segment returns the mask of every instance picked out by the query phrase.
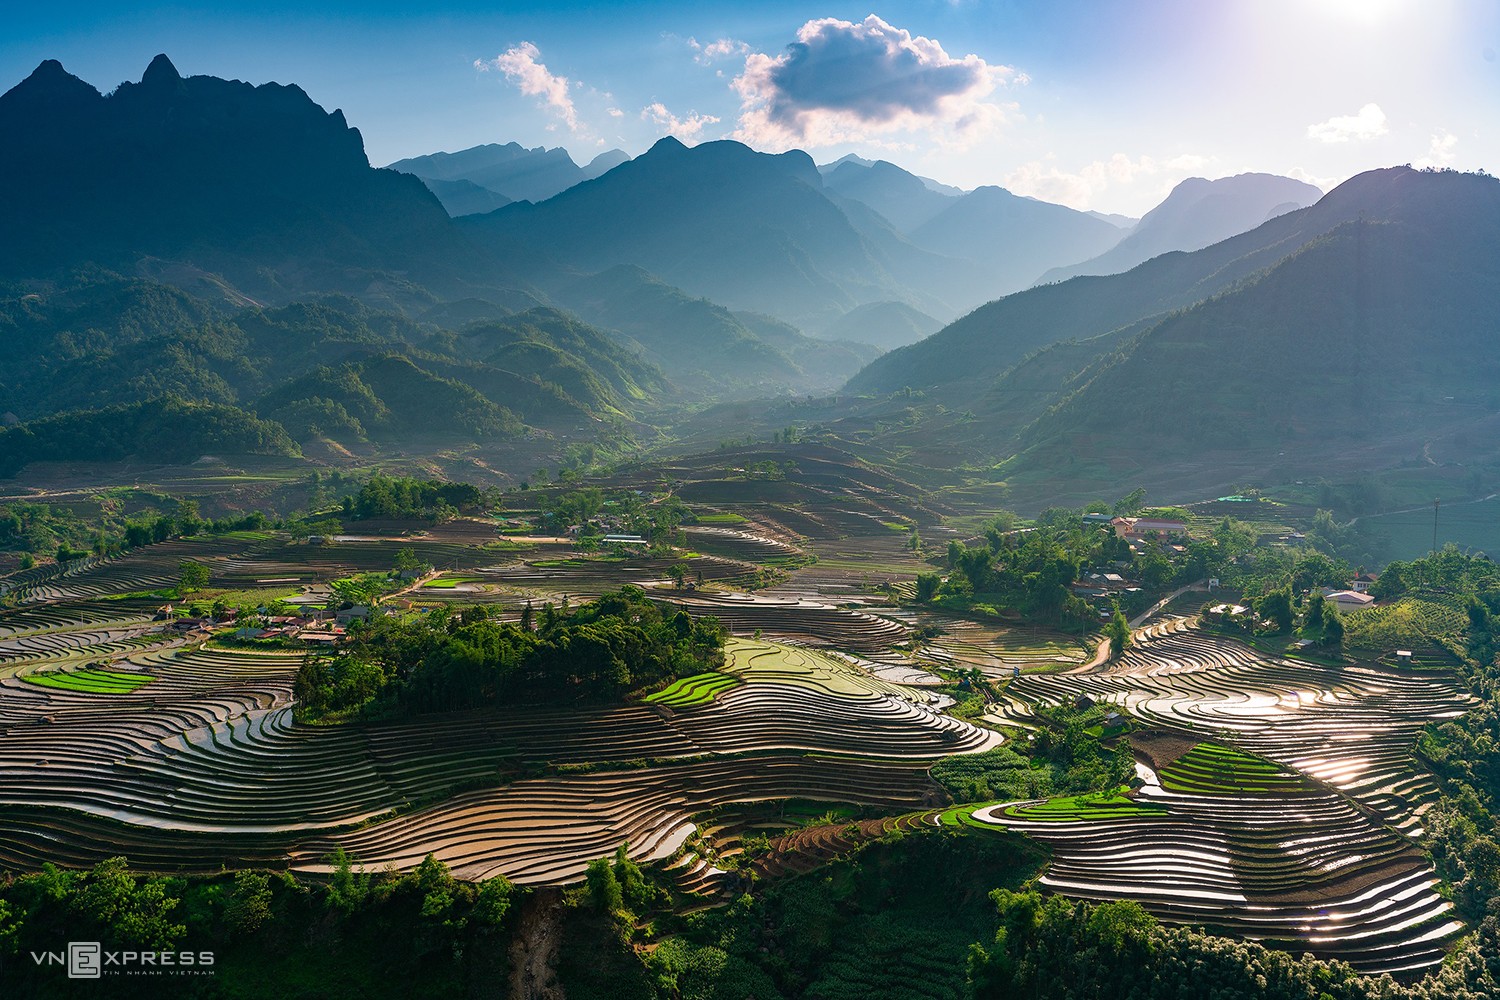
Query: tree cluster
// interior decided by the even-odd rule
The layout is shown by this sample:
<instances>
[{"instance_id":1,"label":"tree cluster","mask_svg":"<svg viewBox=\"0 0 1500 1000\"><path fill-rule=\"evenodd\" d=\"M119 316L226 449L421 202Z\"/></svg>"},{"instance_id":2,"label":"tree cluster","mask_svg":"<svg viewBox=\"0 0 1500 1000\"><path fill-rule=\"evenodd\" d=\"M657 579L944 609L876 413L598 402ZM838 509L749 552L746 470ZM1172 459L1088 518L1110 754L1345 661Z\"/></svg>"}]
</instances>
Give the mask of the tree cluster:
<instances>
[{"instance_id":1,"label":"tree cluster","mask_svg":"<svg viewBox=\"0 0 1500 1000\"><path fill-rule=\"evenodd\" d=\"M313 715L393 712L401 715L520 704L613 703L635 691L722 666L726 632L716 619L670 611L648 599L640 588L626 587L570 612L544 604L535 629L494 619L484 607L438 610L424 615L378 617L334 655L310 657L298 674L295 691L303 708Z\"/></svg>"}]
</instances>

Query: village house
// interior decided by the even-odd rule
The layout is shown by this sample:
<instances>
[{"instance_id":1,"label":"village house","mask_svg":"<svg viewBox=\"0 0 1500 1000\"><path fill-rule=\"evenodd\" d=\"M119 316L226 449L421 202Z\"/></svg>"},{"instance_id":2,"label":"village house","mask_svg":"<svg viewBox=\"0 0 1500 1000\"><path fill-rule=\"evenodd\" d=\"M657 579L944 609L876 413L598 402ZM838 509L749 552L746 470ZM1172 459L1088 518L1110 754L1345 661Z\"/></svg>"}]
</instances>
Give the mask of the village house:
<instances>
[{"instance_id":1,"label":"village house","mask_svg":"<svg viewBox=\"0 0 1500 1000\"><path fill-rule=\"evenodd\" d=\"M1116 517L1109 521L1117 536L1128 541L1143 541L1151 538L1164 539L1185 539L1188 535L1187 525L1183 522L1165 519Z\"/></svg>"},{"instance_id":2,"label":"village house","mask_svg":"<svg viewBox=\"0 0 1500 1000\"><path fill-rule=\"evenodd\" d=\"M1360 610L1372 606L1375 602L1375 598L1368 594L1352 590L1331 591L1324 595L1325 601L1332 602L1341 614Z\"/></svg>"}]
</instances>

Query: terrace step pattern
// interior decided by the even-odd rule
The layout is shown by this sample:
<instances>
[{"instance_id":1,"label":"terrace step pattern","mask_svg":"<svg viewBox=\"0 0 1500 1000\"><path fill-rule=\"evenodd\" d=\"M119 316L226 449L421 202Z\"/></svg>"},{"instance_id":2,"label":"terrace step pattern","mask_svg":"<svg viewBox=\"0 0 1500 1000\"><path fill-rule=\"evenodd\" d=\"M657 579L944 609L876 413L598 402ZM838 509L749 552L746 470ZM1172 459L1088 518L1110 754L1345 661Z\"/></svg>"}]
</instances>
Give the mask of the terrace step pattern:
<instances>
[{"instance_id":1,"label":"terrace step pattern","mask_svg":"<svg viewBox=\"0 0 1500 1000\"><path fill-rule=\"evenodd\" d=\"M858 653L881 653L906 639L909 630L901 623L863 611L838 607L814 601L732 593L697 592L693 593L658 592L657 597L694 615L714 615L734 635L748 635L759 632L770 638L831 647Z\"/></svg>"},{"instance_id":2,"label":"terrace step pattern","mask_svg":"<svg viewBox=\"0 0 1500 1000\"><path fill-rule=\"evenodd\" d=\"M308 872L329 871L325 858L337 844L366 867L412 868L430 851L462 878L483 879L500 873L513 881L541 885L579 882L589 861L612 853L621 842L628 842L631 856L640 861L669 859L696 829L689 816L720 806L797 797L902 808L919 804L930 790L922 762L857 760L802 756L698 761L634 771L600 773L566 779L540 779L517 782L506 788L468 794L415 814L394 819L351 834L305 842L292 851L292 867Z\"/></svg>"},{"instance_id":3,"label":"terrace step pattern","mask_svg":"<svg viewBox=\"0 0 1500 1000\"><path fill-rule=\"evenodd\" d=\"M1372 666L1327 666L1269 656L1237 642L1180 624L1139 633L1125 656L1098 672L1021 676L1008 685L998 713L1023 725L1029 720L1029 705L1071 703L1081 695L1119 705L1146 724L1228 739L1257 754L1284 763L1349 795L1410 836L1421 836L1421 816L1438 791L1432 778L1416 768L1410 754L1419 730L1428 723L1462 716L1470 701L1446 676L1394 671Z\"/></svg>"},{"instance_id":4,"label":"terrace step pattern","mask_svg":"<svg viewBox=\"0 0 1500 1000\"><path fill-rule=\"evenodd\" d=\"M1053 858L1041 884L1071 897L1099 900L1135 899L1164 922L1200 926L1327 959L1346 960L1363 973L1411 974L1442 962L1446 947L1463 929L1449 902L1436 893L1438 879L1427 859L1401 835L1371 822L1345 799L1287 770L1276 780L1245 787L1219 786L1211 770L1186 785L1151 780L1136 795L1137 801L1162 807L1161 814L1030 819L1024 804L976 809L973 820L1023 831L1051 847Z\"/></svg>"},{"instance_id":5,"label":"terrace step pattern","mask_svg":"<svg viewBox=\"0 0 1500 1000\"><path fill-rule=\"evenodd\" d=\"M296 724L290 687L301 656L187 646L140 651L112 667L152 677L152 682L128 693L99 694L37 687L16 678L0 679L0 867L32 867L40 854L37 839L76 838L58 857L86 862L121 852L113 843L131 845L136 864L153 858L172 870L215 869L238 849L255 858L282 856L296 842L427 805L468 786L511 783L489 795L499 813L488 836L511 829L512 814L533 811L527 788L582 785L578 793L595 802L596 775L570 772L617 769L633 761L652 766L624 771L620 787L692 764L717 762L767 776L745 784L744 795L838 797L822 768L889 768L903 776L893 792L850 780L842 800L919 803L925 767L938 757L988 748L998 737L924 705L922 696L871 678L835 686L813 673L804 684L759 681L727 691L710 704L676 710L642 704L612 709L530 710L424 718L402 724L314 727ZM622 807L607 829L632 831L632 848L647 852L677 836L689 816L743 792L692 787L673 792L684 805L661 830ZM492 855L524 878L534 867L508 847ZM453 848L471 867L490 854ZM592 855L560 870L570 879ZM770 794L778 776L791 776L780 795ZM405 819L376 824L388 833L401 829ZM580 850L593 851L597 840L584 839Z\"/></svg>"}]
</instances>

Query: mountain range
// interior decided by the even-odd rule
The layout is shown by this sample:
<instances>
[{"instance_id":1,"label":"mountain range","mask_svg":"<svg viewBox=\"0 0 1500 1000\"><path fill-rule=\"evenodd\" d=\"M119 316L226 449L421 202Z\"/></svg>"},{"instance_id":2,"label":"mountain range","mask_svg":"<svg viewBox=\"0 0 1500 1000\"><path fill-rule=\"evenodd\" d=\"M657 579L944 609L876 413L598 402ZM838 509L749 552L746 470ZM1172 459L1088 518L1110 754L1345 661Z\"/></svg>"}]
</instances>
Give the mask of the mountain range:
<instances>
[{"instance_id":1,"label":"mountain range","mask_svg":"<svg viewBox=\"0 0 1500 1000\"><path fill-rule=\"evenodd\" d=\"M1500 405L1490 350L1500 257L1500 196L1491 177L1395 168L1363 173L1327 193L1269 174L1184 182L1139 222L1075 211L988 186L959 192L885 162L850 157L819 167L801 150L769 155L728 140L691 147L667 138L633 160L612 154L580 168L564 151L495 145L401 162L427 176L370 167L359 132L294 87L181 76L164 56L107 96L48 61L0 98L0 130L27 138L0 149L0 298L0 411L12 427L6 468L64 446L97 457L118 457L128 436L98 432L105 422L140 428L144 440L182 432L183 450L233 445L278 454L463 446L497 448L676 428L717 402L761 400L742 412L782 421L780 398L824 415L826 427L940 470L989 465L1018 484L1224 470L1321 468L1488 456ZM477 209L453 219L433 191ZM538 187L486 188L505 172Z\"/></svg>"},{"instance_id":2,"label":"mountain range","mask_svg":"<svg viewBox=\"0 0 1500 1000\"><path fill-rule=\"evenodd\" d=\"M892 393L898 406L913 389L942 410L902 432L908 442L944 440L948 462L989 460L1019 483L1113 482L1124 475L1181 489L1187 482L1227 484L1229 477L1347 474L1411 462L1495 460L1494 429L1500 422L1500 372L1492 358L1500 289L1500 183L1487 176L1400 168L1358 174L1307 208L1280 215L1251 231L1194 252L1166 254L1119 275L1077 278L1024 291L991 304L919 343L891 352L870 365L845 388L852 393Z\"/></svg>"},{"instance_id":3,"label":"mountain range","mask_svg":"<svg viewBox=\"0 0 1500 1000\"><path fill-rule=\"evenodd\" d=\"M598 154L587 165L579 166L564 148L527 148L512 142L477 146L452 153L441 152L400 160L388 165L389 169L418 176L440 199L453 217L492 211L515 201L544 201L581 182L597 177L630 158L618 148Z\"/></svg>"},{"instance_id":4,"label":"mountain range","mask_svg":"<svg viewBox=\"0 0 1500 1000\"><path fill-rule=\"evenodd\" d=\"M369 168L360 135L337 110L327 114L296 86L252 85L205 76L181 77L166 56L157 56L138 83L123 83L106 97L50 59L0 98L0 134L27 137L0 147L0 280L60 276L85 263L137 274L149 271L203 295L223 296L226 281L243 300L284 301L309 292L339 291L394 302L470 289L511 285L504 261L454 228L438 200L414 177Z\"/></svg>"},{"instance_id":5,"label":"mountain range","mask_svg":"<svg viewBox=\"0 0 1500 1000\"><path fill-rule=\"evenodd\" d=\"M1122 272L1166 252L1197 250L1252 229L1271 218L1315 203L1324 193L1311 184L1271 174L1249 173L1213 180L1192 177L1176 185L1163 202L1140 219L1122 240L1097 257L1069 266L1054 268L1042 275L1042 282L1053 282L1084 274L1106 275Z\"/></svg>"}]
</instances>

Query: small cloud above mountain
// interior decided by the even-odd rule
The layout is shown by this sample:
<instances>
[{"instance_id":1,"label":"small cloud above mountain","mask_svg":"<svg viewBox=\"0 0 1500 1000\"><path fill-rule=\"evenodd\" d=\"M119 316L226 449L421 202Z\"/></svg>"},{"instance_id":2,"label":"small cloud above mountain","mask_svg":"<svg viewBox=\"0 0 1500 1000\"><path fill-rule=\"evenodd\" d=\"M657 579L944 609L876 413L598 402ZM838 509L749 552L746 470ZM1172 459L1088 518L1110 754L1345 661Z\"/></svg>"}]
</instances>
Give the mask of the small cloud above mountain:
<instances>
[{"instance_id":1,"label":"small cloud above mountain","mask_svg":"<svg viewBox=\"0 0 1500 1000\"><path fill-rule=\"evenodd\" d=\"M753 52L746 57L744 72L732 82L743 103L737 138L765 147L816 146L863 140L892 133L921 131L952 139L989 130L1004 120L1014 107L987 101L999 85L1026 80L1009 67L990 64L975 54L952 58L938 41L895 27L873 14L858 23L829 18L807 21L781 56Z\"/></svg>"},{"instance_id":2,"label":"small cloud above mountain","mask_svg":"<svg viewBox=\"0 0 1500 1000\"><path fill-rule=\"evenodd\" d=\"M490 61L476 60L473 65L481 72L496 71L503 73L508 81L516 85L524 95L541 97L545 106L565 122L570 130L579 132L578 114L570 94L570 80L565 76L554 74L540 60L540 51L534 43L525 40Z\"/></svg>"},{"instance_id":3,"label":"small cloud above mountain","mask_svg":"<svg viewBox=\"0 0 1500 1000\"><path fill-rule=\"evenodd\" d=\"M1388 130L1386 117L1382 109L1375 103L1367 103L1354 115L1336 116L1307 127L1307 137L1326 143L1341 143L1353 140L1368 140L1385 134Z\"/></svg>"}]
</instances>

